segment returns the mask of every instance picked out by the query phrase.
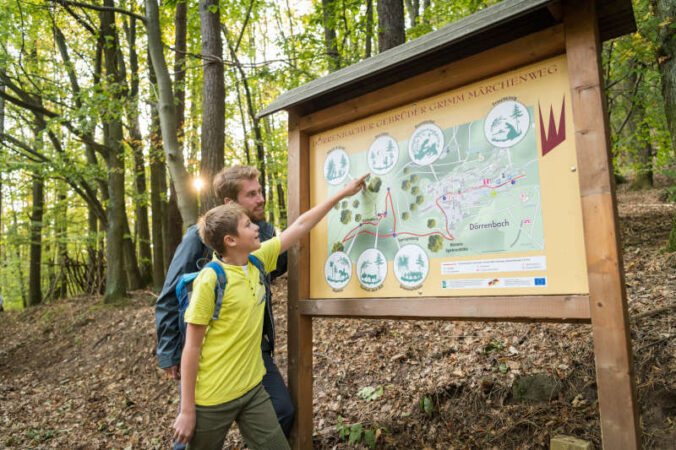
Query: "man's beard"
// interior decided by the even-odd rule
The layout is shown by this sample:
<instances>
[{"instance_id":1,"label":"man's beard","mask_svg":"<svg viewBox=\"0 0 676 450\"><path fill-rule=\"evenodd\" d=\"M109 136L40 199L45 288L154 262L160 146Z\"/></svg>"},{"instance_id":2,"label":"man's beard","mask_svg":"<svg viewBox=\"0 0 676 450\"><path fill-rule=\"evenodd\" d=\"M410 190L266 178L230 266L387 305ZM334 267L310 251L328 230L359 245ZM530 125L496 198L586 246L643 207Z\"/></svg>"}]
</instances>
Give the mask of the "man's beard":
<instances>
[{"instance_id":1,"label":"man's beard","mask_svg":"<svg viewBox=\"0 0 676 450\"><path fill-rule=\"evenodd\" d=\"M265 211L263 208L263 211L261 213L257 214L253 211L250 211L248 214L250 218L253 222L260 222L264 220L265 218Z\"/></svg>"}]
</instances>

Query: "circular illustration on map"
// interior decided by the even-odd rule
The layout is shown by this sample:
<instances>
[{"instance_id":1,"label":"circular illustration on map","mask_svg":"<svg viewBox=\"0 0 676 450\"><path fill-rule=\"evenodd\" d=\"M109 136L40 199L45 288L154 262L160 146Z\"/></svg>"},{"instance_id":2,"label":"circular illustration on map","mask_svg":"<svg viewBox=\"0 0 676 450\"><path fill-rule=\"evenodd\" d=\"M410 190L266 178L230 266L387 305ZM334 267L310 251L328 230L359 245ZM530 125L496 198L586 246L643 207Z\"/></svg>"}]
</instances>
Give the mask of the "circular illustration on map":
<instances>
[{"instance_id":1,"label":"circular illustration on map","mask_svg":"<svg viewBox=\"0 0 676 450\"><path fill-rule=\"evenodd\" d=\"M399 155L399 150L397 142L390 135L381 135L376 138L370 147L367 155L368 163L372 173L379 175L385 174L391 171L397 163Z\"/></svg>"},{"instance_id":2,"label":"circular illustration on map","mask_svg":"<svg viewBox=\"0 0 676 450\"><path fill-rule=\"evenodd\" d=\"M404 288L409 289L413 289L419 287L426 278L429 271L429 259L425 251L417 245L409 244L400 248L396 254L394 260L394 274Z\"/></svg>"},{"instance_id":3,"label":"circular illustration on map","mask_svg":"<svg viewBox=\"0 0 676 450\"><path fill-rule=\"evenodd\" d=\"M387 261L383 253L377 249L371 248L363 252L359 257L357 261L357 276L362 287L366 289L375 289L381 286L383 283L387 274Z\"/></svg>"},{"instance_id":4,"label":"circular illustration on map","mask_svg":"<svg viewBox=\"0 0 676 450\"><path fill-rule=\"evenodd\" d=\"M509 100L498 104L488 114L484 121L484 134L489 143L496 147L505 148L515 145L523 139L527 133L530 123L530 119L528 109L521 103L513 100Z\"/></svg>"},{"instance_id":5,"label":"circular illustration on map","mask_svg":"<svg viewBox=\"0 0 676 450\"><path fill-rule=\"evenodd\" d=\"M444 138L442 130L433 123L423 123L416 128L409 141L408 149L411 160L416 164L422 166L429 165L438 159L441 154L444 144Z\"/></svg>"},{"instance_id":6,"label":"circular illustration on map","mask_svg":"<svg viewBox=\"0 0 676 450\"><path fill-rule=\"evenodd\" d=\"M327 259L324 269L325 278L328 284L335 290L342 290L350 281L352 274L352 264L347 254L343 252L333 252Z\"/></svg>"},{"instance_id":7,"label":"circular illustration on map","mask_svg":"<svg viewBox=\"0 0 676 450\"><path fill-rule=\"evenodd\" d=\"M332 185L337 185L344 181L348 176L350 165L349 158L343 147L338 147L329 151L324 164L324 175L328 183Z\"/></svg>"}]
</instances>

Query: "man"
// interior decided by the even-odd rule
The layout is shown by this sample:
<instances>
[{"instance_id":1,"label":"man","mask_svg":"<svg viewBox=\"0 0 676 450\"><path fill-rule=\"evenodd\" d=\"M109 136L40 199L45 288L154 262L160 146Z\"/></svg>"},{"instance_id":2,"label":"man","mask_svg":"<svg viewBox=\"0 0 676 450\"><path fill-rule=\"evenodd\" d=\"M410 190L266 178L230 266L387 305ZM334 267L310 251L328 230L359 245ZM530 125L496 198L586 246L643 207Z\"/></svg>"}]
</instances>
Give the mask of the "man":
<instances>
[{"instance_id":1,"label":"man","mask_svg":"<svg viewBox=\"0 0 676 450\"><path fill-rule=\"evenodd\" d=\"M172 259L162 291L156 303L157 354L160 366L175 380L180 380L181 343L178 326L178 301L175 290L181 274L199 271L212 257L212 250L205 245L199 237L196 226L191 226L186 232ZM226 203L233 201L242 205L253 222L259 226L260 241L263 242L273 237L275 228L264 220L265 202L258 178L260 174L257 169L247 166L234 166L225 169L215 176L213 185L216 195ZM263 379L263 386L269 395L283 431L288 436L292 425L294 410L288 390L272 356L274 348L274 323L271 298L267 298L261 347L266 373ZM287 271L287 254L283 253L278 258L276 270L267 275L274 279ZM175 444L175 449L184 448L182 444Z\"/></svg>"}]
</instances>

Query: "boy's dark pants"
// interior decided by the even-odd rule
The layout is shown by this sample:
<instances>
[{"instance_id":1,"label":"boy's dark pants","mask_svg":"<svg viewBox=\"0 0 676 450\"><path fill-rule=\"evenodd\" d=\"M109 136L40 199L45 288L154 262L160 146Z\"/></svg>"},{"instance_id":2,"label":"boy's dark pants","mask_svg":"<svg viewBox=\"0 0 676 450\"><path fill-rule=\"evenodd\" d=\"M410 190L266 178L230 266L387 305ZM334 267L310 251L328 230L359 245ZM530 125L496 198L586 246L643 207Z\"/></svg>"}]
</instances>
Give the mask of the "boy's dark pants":
<instances>
[{"instance_id":1,"label":"boy's dark pants","mask_svg":"<svg viewBox=\"0 0 676 450\"><path fill-rule=\"evenodd\" d=\"M259 384L242 396L234 400L222 404L211 406L196 406L197 415L195 433L187 446L187 450L221 450L226 436L231 427L233 421L237 421L239 429L245 440L248 447L252 450L289 450L289 446L285 436L276 419L275 411L263 386Z\"/></svg>"},{"instance_id":2,"label":"boy's dark pants","mask_svg":"<svg viewBox=\"0 0 676 450\"><path fill-rule=\"evenodd\" d=\"M283 378L272 357L271 352L263 351L262 354L266 372L263 378L262 383L272 402L279 423L286 437L288 437L293 423L294 413L294 407L289 393ZM183 450L186 448L184 444L174 443L174 450ZM179 395L180 393L180 382L179 384Z\"/></svg>"}]
</instances>

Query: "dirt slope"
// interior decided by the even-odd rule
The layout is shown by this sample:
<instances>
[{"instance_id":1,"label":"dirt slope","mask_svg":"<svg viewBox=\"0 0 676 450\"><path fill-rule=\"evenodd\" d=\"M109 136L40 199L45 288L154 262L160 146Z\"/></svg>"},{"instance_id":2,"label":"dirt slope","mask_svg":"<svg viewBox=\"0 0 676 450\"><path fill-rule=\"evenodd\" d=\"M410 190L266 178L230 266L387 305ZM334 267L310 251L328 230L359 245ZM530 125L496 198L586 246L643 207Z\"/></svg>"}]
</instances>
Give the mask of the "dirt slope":
<instances>
[{"instance_id":1,"label":"dirt slope","mask_svg":"<svg viewBox=\"0 0 676 450\"><path fill-rule=\"evenodd\" d=\"M560 433L573 435L601 445L590 326L555 324L501 324L430 321L336 320L318 319L314 321L315 419L315 448L352 448L339 432L362 429L376 439L377 448L548 448L550 436ZM0 313L0 448L169 448L172 423L178 408L175 385L156 367L153 298L149 292L135 292L129 304L114 307L102 306L99 298L76 298L20 312ZM667 237L675 206L659 202L657 190L640 193L621 192L619 208L625 253L625 263L639 401L642 410L643 438L645 448L668 448L676 439L676 403L675 310L676 270L669 268L660 250ZM549 400L528 404L518 403L512 394L512 383L516 376L542 374L555 383L555 393ZM276 356L282 372L286 372L286 344L285 279L274 285L279 348ZM242 446L237 432L230 433L228 447ZM371 386L373 400L367 401L357 394ZM363 432L356 446L365 448Z\"/></svg>"}]
</instances>

